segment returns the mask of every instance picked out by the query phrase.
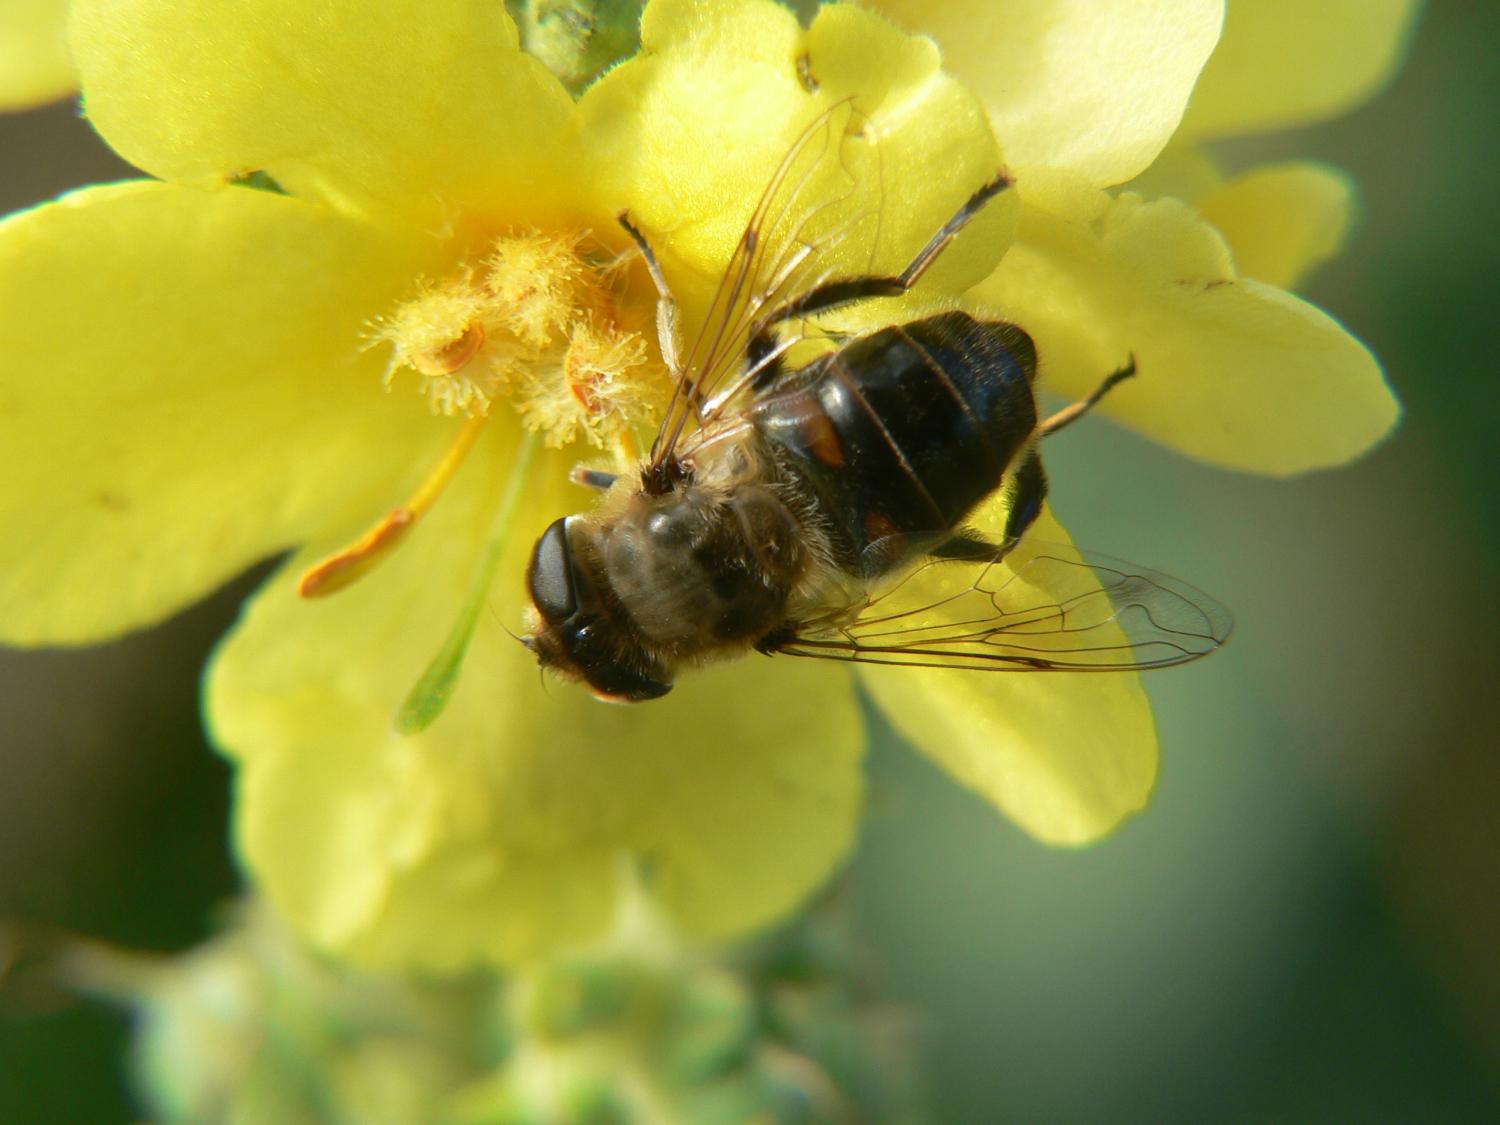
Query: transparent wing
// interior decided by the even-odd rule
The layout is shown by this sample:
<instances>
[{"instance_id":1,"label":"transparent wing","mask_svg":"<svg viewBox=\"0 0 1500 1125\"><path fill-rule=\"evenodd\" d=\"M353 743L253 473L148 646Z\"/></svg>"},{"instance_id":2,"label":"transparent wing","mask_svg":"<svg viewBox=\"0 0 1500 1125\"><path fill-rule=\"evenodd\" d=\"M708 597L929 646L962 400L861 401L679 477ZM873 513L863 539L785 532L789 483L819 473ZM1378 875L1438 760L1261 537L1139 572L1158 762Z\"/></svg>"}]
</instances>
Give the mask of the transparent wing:
<instances>
[{"instance_id":1,"label":"transparent wing","mask_svg":"<svg viewBox=\"0 0 1500 1125\"><path fill-rule=\"evenodd\" d=\"M796 140L771 177L748 220L701 325L682 357L682 375L669 403L651 451L650 466L657 469L673 458L683 437L728 412L758 373L801 341L796 331L779 336L774 353L753 358L748 355L751 338L761 329L760 317L828 277L829 270L819 262L830 248L855 237L868 242L871 258L878 242L880 177L867 166L879 158L873 145L863 142L863 118L850 99L843 99L818 115Z\"/></svg>"},{"instance_id":2,"label":"transparent wing","mask_svg":"<svg viewBox=\"0 0 1500 1125\"><path fill-rule=\"evenodd\" d=\"M989 561L928 561L903 577L895 587L860 604L802 624L773 650L794 655L877 664L1001 671L1095 671L1140 670L1178 665L1207 655L1226 643L1233 619L1222 605L1196 588L1158 572L1065 545L1024 540L1005 557Z\"/></svg>"}]
</instances>

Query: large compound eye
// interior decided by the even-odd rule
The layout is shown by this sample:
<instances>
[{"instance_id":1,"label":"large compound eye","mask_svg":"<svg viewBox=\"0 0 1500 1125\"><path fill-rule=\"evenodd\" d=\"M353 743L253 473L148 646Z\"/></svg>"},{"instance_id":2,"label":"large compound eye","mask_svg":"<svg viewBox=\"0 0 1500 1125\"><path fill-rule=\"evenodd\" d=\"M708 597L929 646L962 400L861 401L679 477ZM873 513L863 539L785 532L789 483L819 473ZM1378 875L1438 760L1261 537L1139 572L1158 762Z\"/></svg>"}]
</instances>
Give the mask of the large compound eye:
<instances>
[{"instance_id":1,"label":"large compound eye","mask_svg":"<svg viewBox=\"0 0 1500 1125\"><path fill-rule=\"evenodd\" d=\"M573 574L573 565L566 532L567 517L555 520L540 537L533 551L527 574L528 587L534 605L543 618L554 623L567 619L577 610L578 606Z\"/></svg>"},{"instance_id":2,"label":"large compound eye","mask_svg":"<svg viewBox=\"0 0 1500 1125\"><path fill-rule=\"evenodd\" d=\"M546 625L535 632L531 646L543 664L558 666L585 679L600 698L623 702L636 702L660 697L670 691L671 683L650 673L655 667L649 656L636 650L629 632L602 610L600 596L586 568L576 568L564 517L553 522L539 538L533 550L526 577L532 602Z\"/></svg>"}]
</instances>

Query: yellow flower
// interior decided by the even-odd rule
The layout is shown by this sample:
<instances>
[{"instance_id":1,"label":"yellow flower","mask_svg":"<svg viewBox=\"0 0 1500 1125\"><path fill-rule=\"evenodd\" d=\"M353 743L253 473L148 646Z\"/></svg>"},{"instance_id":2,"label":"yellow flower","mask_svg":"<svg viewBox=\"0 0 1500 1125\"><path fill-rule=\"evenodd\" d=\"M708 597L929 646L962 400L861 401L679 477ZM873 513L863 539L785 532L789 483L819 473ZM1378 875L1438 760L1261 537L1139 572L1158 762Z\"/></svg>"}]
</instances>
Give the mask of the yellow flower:
<instances>
[{"instance_id":1,"label":"yellow flower","mask_svg":"<svg viewBox=\"0 0 1500 1125\"><path fill-rule=\"evenodd\" d=\"M1025 202L1020 234L996 272L974 293L1026 327L1036 339L1048 388L1068 398L1085 394L1121 353L1132 351L1146 376L1100 404L1100 412L1186 454L1232 468L1281 476L1341 464L1366 451L1393 428L1400 409L1369 352L1327 315L1283 290L1336 249L1347 227L1350 186L1332 170L1306 163L1258 169L1225 184L1206 156L1187 147L1206 140L1309 123L1345 110L1374 93L1394 69L1419 7L1414 0L1346 0L1313 4L1282 0L1143 0L1113 30L1101 31L1097 5L1075 0L966 0L933 6L912 0L878 0L874 7L941 42L948 65L983 97ZM1045 24L1035 39L1013 31Z\"/></svg>"},{"instance_id":2,"label":"yellow flower","mask_svg":"<svg viewBox=\"0 0 1500 1125\"><path fill-rule=\"evenodd\" d=\"M69 0L7 0L0 8L0 111L24 110L64 98L76 91L77 79L66 43L65 31Z\"/></svg>"},{"instance_id":3,"label":"yellow flower","mask_svg":"<svg viewBox=\"0 0 1500 1125\"><path fill-rule=\"evenodd\" d=\"M850 673L809 661L750 659L686 677L667 699L633 708L603 707L569 686L546 686L505 627L519 621L525 553L547 522L590 501L565 478L577 458L621 446L666 388L651 329L655 293L613 220L625 208L651 237L691 325L702 318L719 275L770 173L817 111L855 95L892 190L858 178L848 213L880 212L875 268L898 268L1003 160L977 100L942 71L935 48L850 5L824 8L807 30L767 0L655 0L643 16L642 49L575 100L517 41L513 25L493 0L239 0L77 0L72 37L90 119L115 150L158 179L87 189L0 223L0 426L12 469L0 499L0 630L12 644L87 643L156 621L262 557L293 550L215 657L205 695L214 738L239 765L237 832L242 858L277 909L315 942L367 963L444 968L519 957L596 933L611 919L625 857L645 871L664 911L688 933L717 937L761 924L798 904L847 852L858 812L863 738ZM1226 250L1186 209L1102 195L1101 186L1140 172L1166 141L1218 31L1212 4L1163 5L1135 93L1148 111L1096 120L1108 79L1089 68L1142 49L1135 14L1094 8L1081 38L1076 5L1037 5L1003 31L1034 130L996 116L1005 159L1026 185L1019 243L1017 192L1000 195L941 258L907 308L970 294L1037 332L1047 377L1066 394L1136 351L1144 371L1116 412L1203 457L1280 469L1257 443L1270 416L1282 442L1325 464L1355 449L1298 445L1314 421L1336 429L1352 411L1366 445L1389 423L1389 398L1366 352L1314 309L1232 277ZM1135 676L982 676L879 669L859 678L911 741L1044 841L1092 840L1145 802L1156 773L1151 713ZM422 733L396 734L390 719L462 613L497 522L504 524L497 581L445 713ZM467 448L449 487L374 566L315 569ZM1289 365L1241 387L1203 379L1249 341ZM1333 390L1288 397L1287 380L1307 375L1312 347ZM864 272L868 246L838 245L825 263L839 273ZM358 569L361 580L324 599L298 597L299 577L336 587ZM530 456L526 427L577 445ZM1175 352L1168 330L1179 312L1195 330ZM1064 538L1048 517L1036 534ZM285 193L248 187L265 176Z\"/></svg>"}]
</instances>

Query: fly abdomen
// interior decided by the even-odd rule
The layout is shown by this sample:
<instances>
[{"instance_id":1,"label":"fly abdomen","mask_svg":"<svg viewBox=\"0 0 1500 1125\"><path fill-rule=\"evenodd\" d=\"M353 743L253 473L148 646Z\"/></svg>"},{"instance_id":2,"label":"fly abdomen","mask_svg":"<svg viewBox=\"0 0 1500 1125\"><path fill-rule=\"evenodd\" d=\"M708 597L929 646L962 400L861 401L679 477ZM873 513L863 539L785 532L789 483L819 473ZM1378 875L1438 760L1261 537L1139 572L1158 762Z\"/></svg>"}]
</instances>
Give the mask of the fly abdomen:
<instances>
[{"instance_id":1,"label":"fly abdomen","mask_svg":"<svg viewBox=\"0 0 1500 1125\"><path fill-rule=\"evenodd\" d=\"M1032 387L1036 355L1030 338L1014 324L979 321L958 310L914 322L884 328L816 361L756 404L751 413L758 431L784 470L799 477L819 502L837 564L848 572L869 578L899 563L911 552L955 527L983 498L997 489L1036 429L1036 413Z\"/></svg>"}]
</instances>

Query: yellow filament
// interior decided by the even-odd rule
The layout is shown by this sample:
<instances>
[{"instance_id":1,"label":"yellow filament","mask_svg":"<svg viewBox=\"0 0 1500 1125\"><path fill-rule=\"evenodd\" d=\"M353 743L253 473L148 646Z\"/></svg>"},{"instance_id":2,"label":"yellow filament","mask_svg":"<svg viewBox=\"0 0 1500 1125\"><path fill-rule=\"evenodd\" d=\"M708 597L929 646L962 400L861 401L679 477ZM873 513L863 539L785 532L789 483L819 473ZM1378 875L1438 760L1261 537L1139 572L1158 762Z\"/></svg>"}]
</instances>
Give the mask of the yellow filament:
<instances>
[{"instance_id":1,"label":"yellow filament","mask_svg":"<svg viewBox=\"0 0 1500 1125\"><path fill-rule=\"evenodd\" d=\"M455 474L475 442L486 419L482 414L464 422L439 461L412 496L402 505L395 507L355 542L309 568L299 579L298 592L304 598L327 596L345 588L371 570L405 535L416 522L436 501Z\"/></svg>"}]
</instances>

